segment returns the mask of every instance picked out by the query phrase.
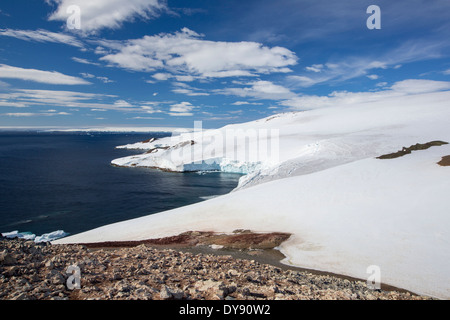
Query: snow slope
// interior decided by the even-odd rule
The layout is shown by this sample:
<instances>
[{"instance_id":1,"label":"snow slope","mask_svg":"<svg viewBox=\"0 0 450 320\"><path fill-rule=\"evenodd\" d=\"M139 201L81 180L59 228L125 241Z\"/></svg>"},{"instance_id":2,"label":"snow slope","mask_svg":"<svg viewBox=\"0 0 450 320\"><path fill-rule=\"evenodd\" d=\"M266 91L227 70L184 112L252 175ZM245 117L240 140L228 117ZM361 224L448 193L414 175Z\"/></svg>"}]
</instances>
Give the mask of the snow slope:
<instances>
[{"instance_id":1,"label":"snow slope","mask_svg":"<svg viewBox=\"0 0 450 320\"><path fill-rule=\"evenodd\" d=\"M347 104L304 112L284 114L250 123L228 126L218 130L208 130L194 136L189 134L126 147L138 147L151 151L151 153L114 160L113 164L128 166L148 166L180 171L192 169L212 169L246 172L235 192L192 205L136 219L110 225L55 241L59 243L93 242L147 239L173 235L190 230L228 232L243 228L263 232L279 231L292 233L291 238L279 247L286 256L284 263L366 279L369 265L380 266L382 282L423 294L450 299L450 286L447 272L450 268L450 201L447 195L450 185L450 168L437 165L441 157L450 154L450 145L438 146L412 153L396 159L381 160L374 157L416 144L437 140L450 142L450 91L390 98L389 103L375 101L362 104ZM229 129L257 130L279 130L274 137L278 144L273 154L249 157L235 151L247 146L238 145L231 151L216 139L208 139L204 137L223 137ZM256 141L265 141L266 136L260 135Z\"/></svg>"}]
</instances>

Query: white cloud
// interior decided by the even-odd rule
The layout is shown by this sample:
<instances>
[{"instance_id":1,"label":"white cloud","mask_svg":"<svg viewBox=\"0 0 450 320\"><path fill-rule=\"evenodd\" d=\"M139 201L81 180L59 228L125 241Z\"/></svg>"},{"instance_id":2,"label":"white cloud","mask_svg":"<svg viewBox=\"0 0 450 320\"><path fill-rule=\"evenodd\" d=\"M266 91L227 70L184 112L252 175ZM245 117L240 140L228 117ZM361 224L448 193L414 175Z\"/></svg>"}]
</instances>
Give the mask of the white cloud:
<instances>
[{"instance_id":1,"label":"white cloud","mask_svg":"<svg viewBox=\"0 0 450 320\"><path fill-rule=\"evenodd\" d=\"M364 76L368 77L373 80L379 79L379 75L373 74L374 70L383 70L388 68L397 69L401 67L403 63L408 63L430 59L438 58L442 56L441 52L445 47L445 43L441 42L438 43L426 40L406 41L399 46L389 50L376 56L350 56L343 58L333 60L323 64L316 64L305 68L309 73L288 76L291 85L299 87L310 87L317 84L335 82L340 82Z\"/></svg>"},{"instance_id":2,"label":"white cloud","mask_svg":"<svg viewBox=\"0 0 450 320\"><path fill-rule=\"evenodd\" d=\"M105 61L113 65L130 70L137 71L152 72L165 69L166 73L158 73L153 76L162 80L168 80L167 72L178 78L188 81L194 78L215 78L249 76L254 76L258 74L266 74L274 72L290 72L289 66L297 64L297 57L292 51L281 47L267 47L255 42L228 42L203 40L202 36L187 28L183 28L180 32L172 34L162 34L151 36L146 36L140 39L129 40L122 43L102 41L102 45L110 48L113 52L104 56L99 59Z\"/></svg>"},{"instance_id":3,"label":"white cloud","mask_svg":"<svg viewBox=\"0 0 450 320\"><path fill-rule=\"evenodd\" d=\"M79 111L84 108L94 112L116 111L130 113L150 114L163 112L155 108L161 103L152 101L144 101L131 103L114 95L111 95L70 91L16 89L8 92L0 92L0 107L37 108L45 107L55 109L64 107L71 111Z\"/></svg>"},{"instance_id":4,"label":"white cloud","mask_svg":"<svg viewBox=\"0 0 450 320\"><path fill-rule=\"evenodd\" d=\"M443 71L443 74L448 75L450 75L450 69Z\"/></svg>"},{"instance_id":5,"label":"white cloud","mask_svg":"<svg viewBox=\"0 0 450 320\"><path fill-rule=\"evenodd\" d=\"M80 75L84 78L95 78L95 76L91 74L87 73L80 73Z\"/></svg>"},{"instance_id":6,"label":"white cloud","mask_svg":"<svg viewBox=\"0 0 450 320\"><path fill-rule=\"evenodd\" d=\"M209 93L203 92L194 92L193 90L187 89L183 89L179 88L181 89L173 89L172 92L179 94L184 94L190 96L209 96Z\"/></svg>"},{"instance_id":7,"label":"white cloud","mask_svg":"<svg viewBox=\"0 0 450 320\"><path fill-rule=\"evenodd\" d=\"M115 82L114 80L110 80L109 78L101 76L97 76L96 78L104 83L110 83Z\"/></svg>"},{"instance_id":8,"label":"white cloud","mask_svg":"<svg viewBox=\"0 0 450 320\"><path fill-rule=\"evenodd\" d=\"M231 104L232 105L238 106L243 105L262 105L262 103L253 102L243 101L237 101Z\"/></svg>"},{"instance_id":9,"label":"white cloud","mask_svg":"<svg viewBox=\"0 0 450 320\"><path fill-rule=\"evenodd\" d=\"M114 102L114 106L121 108L130 108L134 107L133 105L128 102L124 100L118 100Z\"/></svg>"},{"instance_id":10,"label":"white cloud","mask_svg":"<svg viewBox=\"0 0 450 320\"><path fill-rule=\"evenodd\" d=\"M380 82L375 85L378 87L385 87L389 84L386 82Z\"/></svg>"},{"instance_id":11,"label":"white cloud","mask_svg":"<svg viewBox=\"0 0 450 320\"><path fill-rule=\"evenodd\" d=\"M1 115L12 117L27 117L46 116L54 116L67 115L71 115L70 113L64 112L47 112L33 113L29 112L31 113L5 113Z\"/></svg>"},{"instance_id":12,"label":"white cloud","mask_svg":"<svg viewBox=\"0 0 450 320\"><path fill-rule=\"evenodd\" d=\"M387 99L412 97L415 95L427 94L450 90L450 82L426 80L407 79L409 80L399 81L390 87L379 91L363 92L349 92L345 91L335 92L327 96L300 96L280 102L281 105L290 107L295 110L302 110L326 107L337 107L341 105L362 105L369 103L386 101Z\"/></svg>"},{"instance_id":13,"label":"white cloud","mask_svg":"<svg viewBox=\"0 0 450 320\"><path fill-rule=\"evenodd\" d=\"M177 81L184 82L191 82L195 80L196 78L196 77L189 75L176 75L175 77Z\"/></svg>"},{"instance_id":14,"label":"white cloud","mask_svg":"<svg viewBox=\"0 0 450 320\"><path fill-rule=\"evenodd\" d=\"M86 93L70 91L48 90L35 90L20 89L7 93L0 93L0 100L15 103L22 104L28 107L39 106L44 106L76 108L102 109L109 110L121 110L125 107L127 111L131 109L120 104L108 103L104 102L104 100L109 100L116 97L115 96L109 95ZM136 108L131 111L143 111L139 108Z\"/></svg>"},{"instance_id":15,"label":"white cloud","mask_svg":"<svg viewBox=\"0 0 450 320\"><path fill-rule=\"evenodd\" d=\"M210 78L218 78L237 77L255 77L258 75L254 73L249 71L243 70L227 70L225 71L212 71L203 73L203 77ZM269 71L261 71L261 73L269 73ZM279 69L278 72L280 72Z\"/></svg>"},{"instance_id":16,"label":"white cloud","mask_svg":"<svg viewBox=\"0 0 450 320\"><path fill-rule=\"evenodd\" d=\"M395 83L391 88L393 91L401 93L410 94L424 93L435 92L439 91L450 90L450 82L429 80L422 80L410 79Z\"/></svg>"},{"instance_id":17,"label":"white cloud","mask_svg":"<svg viewBox=\"0 0 450 320\"><path fill-rule=\"evenodd\" d=\"M228 121L232 120L239 119L239 116L233 116L227 115L225 116L220 115L216 116L213 116L205 118L204 120L211 121Z\"/></svg>"},{"instance_id":18,"label":"white cloud","mask_svg":"<svg viewBox=\"0 0 450 320\"><path fill-rule=\"evenodd\" d=\"M169 115L174 116L192 116L193 114L192 112L196 107L191 104L192 103L186 102L182 102L180 103L171 105Z\"/></svg>"},{"instance_id":19,"label":"white cloud","mask_svg":"<svg viewBox=\"0 0 450 320\"><path fill-rule=\"evenodd\" d=\"M88 60L83 58L73 57L71 59L76 62L84 64L93 65L99 66L100 64L93 62L92 62Z\"/></svg>"},{"instance_id":20,"label":"white cloud","mask_svg":"<svg viewBox=\"0 0 450 320\"><path fill-rule=\"evenodd\" d=\"M315 74L301 75L294 75L287 77L291 84L301 87L310 87L314 85L331 81L342 81L355 78L366 75L366 77L369 70L378 69L387 69L387 63L382 61L374 60L364 57L354 57L352 58L347 58L338 62L328 63L320 65L320 71L317 67ZM368 77L371 78L375 77L375 74Z\"/></svg>"},{"instance_id":21,"label":"white cloud","mask_svg":"<svg viewBox=\"0 0 450 320\"><path fill-rule=\"evenodd\" d=\"M322 72L324 67L324 65L322 64L315 64L311 66L304 68L308 71L311 71L317 73Z\"/></svg>"},{"instance_id":22,"label":"white cloud","mask_svg":"<svg viewBox=\"0 0 450 320\"><path fill-rule=\"evenodd\" d=\"M323 82L329 80L329 78L327 77L317 77L313 78L306 76L289 76L288 78L291 83L295 83L297 86L304 87L309 87L321 82Z\"/></svg>"},{"instance_id":23,"label":"white cloud","mask_svg":"<svg viewBox=\"0 0 450 320\"><path fill-rule=\"evenodd\" d=\"M106 61L112 65L118 66L125 69L135 71L145 71L150 72L164 67L164 64L160 61L142 52L142 49L137 46L126 46L121 49L121 51L113 54L109 54L101 58L102 61Z\"/></svg>"},{"instance_id":24,"label":"white cloud","mask_svg":"<svg viewBox=\"0 0 450 320\"><path fill-rule=\"evenodd\" d=\"M0 78L17 79L49 84L68 85L86 85L91 83L81 78L65 75L55 71L47 71L32 69L27 69L0 64Z\"/></svg>"},{"instance_id":25,"label":"white cloud","mask_svg":"<svg viewBox=\"0 0 450 320\"><path fill-rule=\"evenodd\" d=\"M139 107L144 111L145 111L145 113L151 114L156 113L160 113L163 111L153 108L155 107L144 105Z\"/></svg>"},{"instance_id":26,"label":"white cloud","mask_svg":"<svg viewBox=\"0 0 450 320\"><path fill-rule=\"evenodd\" d=\"M34 116L37 114L35 113L3 113L2 115L6 116L15 117L29 117Z\"/></svg>"},{"instance_id":27,"label":"white cloud","mask_svg":"<svg viewBox=\"0 0 450 320\"><path fill-rule=\"evenodd\" d=\"M25 103L21 102L10 101L6 100L0 100L0 107L10 107L25 108L29 106Z\"/></svg>"},{"instance_id":28,"label":"white cloud","mask_svg":"<svg viewBox=\"0 0 450 320\"><path fill-rule=\"evenodd\" d=\"M110 83L115 81L109 79L109 78L101 76L96 76L89 73L80 73L80 74L83 78L92 79L94 78L99 80L103 82L104 83Z\"/></svg>"},{"instance_id":29,"label":"white cloud","mask_svg":"<svg viewBox=\"0 0 450 320\"><path fill-rule=\"evenodd\" d=\"M282 100L288 99L296 97L296 94L292 92L287 88L273 83L269 81L265 81L259 80L259 81L248 82L249 87L239 88L228 88L217 90L215 90L216 93L228 95L233 95L243 97L248 97L258 99Z\"/></svg>"},{"instance_id":30,"label":"white cloud","mask_svg":"<svg viewBox=\"0 0 450 320\"><path fill-rule=\"evenodd\" d=\"M167 113L171 116L184 116L182 117L187 116L193 116L193 113L185 112L187 113Z\"/></svg>"},{"instance_id":31,"label":"white cloud","mask_svg":"<svg viewBox=\"0 0 450 320\"><path fill-rule=\"evenodd\" d=\"M138 17L146 20L159 15L160 12L166 8L164 1L154 0L66 0L47 0L48 3L55 3L57 6L56 10L49 16L49 21L61 21L65 22L69 17L67 10L70 5L75 5L79 6L81 14L81 30L86 33L93 33L105 28L116 29L121 27L124 22L132 21Z\"/></svg>"},{"instance_id":32,"label":"white cloud","mask_svg":"<svg viewBox=\"0 0 450 320\"><path fill-rule=\"evenodd\" d=\"M161 120L165 118L155 117L149 117L135 116L137 117L128 118L126 119L139 120Z\"/></svg>"},{"instance_id":33,"label":"white cloud","mask_svg":"<svg viewBox=\"0 0 450 320\"><path fill-rule=\"evenodd\" d=\"M22 30L4 29L0 29L0 36L8 36L27 41L45 42L60 43L82 48L83 47L83 43L73 36L68 34L51 32L46 30L38 29L40 30Z\"/></svg>"},{"instance_id":34,"label":"white cloud","mask_svg":"<svg viewBox=\"0 0 450 320\"><path fill-rule=\"evenodd\" d=\"M98 94L69 91L49 90L40 90L18 89L7 93L0 93L0 100L4 102L22 104L27 107L36 106L80 108L114 108L109 104L98 103L105 99L115 98L115 96Z\"/></svg>"},{"instance_id":35,"label":"white cloud","mask_svg":"<svg viewBox=\"0 0 450 320\"><path fill-rule=\"evenodd\" d=\"M153 77L153 78L160 81L165 81L171 78L172 76L171 74L165 73L157 73L151 76Z\"/></svg>"},{"instance_id":36,"label":"white cloud","mask_svg":"<svg viewBox=\"0 0 450 320\"><path fill-rule=\"evenodd\" d=\"M172 89L172 92L179 94L184 94L190 96L209 96L210 94L206 92L205 93L202 89L196 88L195 88L185 83L181 82L176 82L172 84L177 87L176 89Z\"/></svg>"}]
</instances>

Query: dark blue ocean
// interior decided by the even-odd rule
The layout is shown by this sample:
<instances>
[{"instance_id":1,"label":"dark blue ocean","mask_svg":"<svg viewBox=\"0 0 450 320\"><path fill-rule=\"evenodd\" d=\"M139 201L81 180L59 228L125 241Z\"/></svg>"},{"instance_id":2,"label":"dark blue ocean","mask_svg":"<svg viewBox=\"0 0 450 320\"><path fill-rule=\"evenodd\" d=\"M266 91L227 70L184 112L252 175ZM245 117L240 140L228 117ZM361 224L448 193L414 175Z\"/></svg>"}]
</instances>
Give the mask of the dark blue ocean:
<instances>
[{"instance_id":1,"label":"dark blue ocean","mask_svg":"<svg viewBox=\"0 0 450 320\"><path fill-rule=\"evenodd\" d=\"M163 133L140 134L130 133L78 133L0 132L0 233L13 231L30 232L38 235L58 230L74 234L108 224L151 214L201 201L206 197L228 193L237 186L240 175L227 173L173 173L144 168L122 168L111 166L110 161L116 158L143 152L129 150L115 149L116 146L142 141L154 137L164 137Z\"/></svg>"}]
</instances>

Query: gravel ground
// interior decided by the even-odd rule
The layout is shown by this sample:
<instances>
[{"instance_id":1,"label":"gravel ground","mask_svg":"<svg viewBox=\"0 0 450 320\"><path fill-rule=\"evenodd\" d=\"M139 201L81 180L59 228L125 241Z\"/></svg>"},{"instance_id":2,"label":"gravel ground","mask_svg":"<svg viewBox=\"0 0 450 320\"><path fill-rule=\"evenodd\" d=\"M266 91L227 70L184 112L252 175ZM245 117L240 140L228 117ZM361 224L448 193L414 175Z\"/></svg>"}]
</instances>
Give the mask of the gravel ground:
<instances>
[{"instance_id":1,"label":"gravel ground","mask_svg":"<svg viewBox=\"0 0 450 320\"><path fill-rule=\"evenodd\" d=\"M237 259L229 255L197 254L170 249L156 249L146 244L130 247L93 249L80 245L62 245L36 244L31 241L2 239L0 243L0 300L48 300L53 299L76 300L94 299L105 300L129 299L136 300L271 300L291 300L350 299L415 300L430 299L406 292L374 290L369 289L365 282L348 280L343 278L282 269L272 265L260 263L254 260ZM77 273L67 274L68 266L73 266L80 271L80 289L70 289L70 285L76 285Z\"/></svg>"}]
</instances>

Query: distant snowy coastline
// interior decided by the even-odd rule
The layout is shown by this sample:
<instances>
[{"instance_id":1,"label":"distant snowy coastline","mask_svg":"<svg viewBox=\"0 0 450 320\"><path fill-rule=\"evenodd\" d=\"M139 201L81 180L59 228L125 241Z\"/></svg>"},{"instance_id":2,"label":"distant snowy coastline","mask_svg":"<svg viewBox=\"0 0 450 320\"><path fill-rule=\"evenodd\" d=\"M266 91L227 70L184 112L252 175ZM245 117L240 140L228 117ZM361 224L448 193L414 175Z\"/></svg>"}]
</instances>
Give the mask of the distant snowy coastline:
<instances>
[{"instance_id":1,"label":"distant snowy coastline","mask_svg":"<svg viewBox=\"0 0 450 320\"><path fill-rule=\"evenodd\" d=\"M27 127L20 127L0 126L0 131L31 131L54 132L78 132L93 133L97 132L102 133L149 133L160 132L171 133L176 134L189 131L191 129L172 127L135 127L137 126L129 127L75 127L71 128L65 127L35 126Z\"/></svg>"},{"instance_id":2,"label":"distant snowy coastline","mask_svg":"<svg viewBox=\"0 0 450 320\"><path fill-rule=\"evenodd\" d=\"M50 129L46 131L70 132L109 132L116 133L114 132L121 133L146 133L159 132L176 133L185 132L189 129L182 128L168 127L90 127L86 128L78 128L56 129Z\"/></svg>"},{"instance_id":3,"label":"distant snowy coastline","mask_svg":"<svg viewBox=\"0 0 450 320\"><path fill-rule=\"evenodd\" d=\"M450 168L437 164L444 157L450 155L450 145L435 146L393 159L380 160L375 158L416 144L438 140L450 142L450 91L429 93L424 92L357 104L349 103L302 112L286 113L243 124L230 125L220 129L186 133L175 136L123 146L127 148L142 149L145 153L113 160L113 165L131 167L150 167L173 171L216 170L245 173L234 192L188 206L106 226L58 240L53 243L75 243L142 240L170 236L191 230L202 231L231 232L236 229L250 229L257 232L287 232L293 235L278 248L287 257L283 262L287 264L346 275L364 279L368 277L368 268L374 265L380 268L382 282L422 294L445 299L450 298L450 286L447 281L450 268L450 222L448 192L450 188ZM250 140L264 146L270 145L273 152L245 153L253 144L236 144L231 148L223 138L227 136L227 130L248 132Z\"/></svg>"}]
</instances>

